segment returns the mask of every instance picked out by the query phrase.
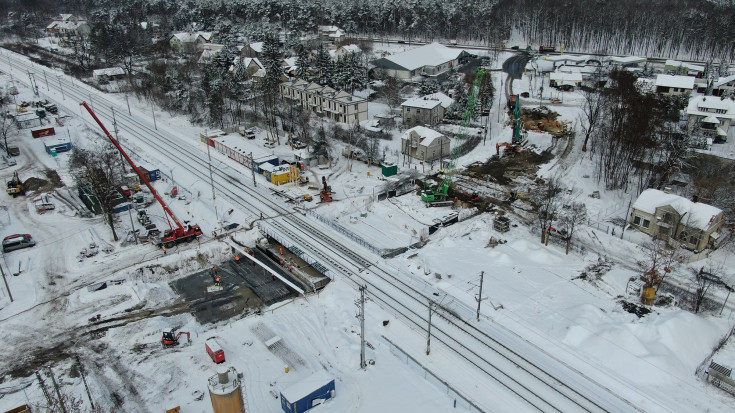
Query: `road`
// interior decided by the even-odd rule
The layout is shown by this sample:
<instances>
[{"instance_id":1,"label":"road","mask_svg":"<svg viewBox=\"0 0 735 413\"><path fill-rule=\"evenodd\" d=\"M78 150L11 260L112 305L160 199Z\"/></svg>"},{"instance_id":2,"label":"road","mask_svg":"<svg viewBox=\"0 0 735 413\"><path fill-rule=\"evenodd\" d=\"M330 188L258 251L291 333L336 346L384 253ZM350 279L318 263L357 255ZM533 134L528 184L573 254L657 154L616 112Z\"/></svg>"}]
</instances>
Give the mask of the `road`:
<instances>
[{"instance_id":1,"label":"road","mask_svg":"<svg viewBox=\"0 0 735 413\"><path fill-rule=\"evenodd\" d=\"M433 314L431 330L432 353L458 360L476 376L483 378L482 386L465 387L461 394L480 411L493 411L493 405L484 394L501 394L525 411L592 412L627 412L641 409L621 395L643 398L637 391L614 379L595 372L594 366L583 366L584 372L572 366L567 355L552 354L493 321L486 314L475 322L475 310L440 291L423 281L392 267L389 263L348 237L333 230L312 212L301 211L261 186L253 187L250 177L224 165L213 172L217 196L224 198L238 210L246 211L255 217L261 212L268 218L258 223L261 230L283 243L317 268L321 266L330 277L343 279L357 286L366 285L371 298L388 312L401 319L420 335L427 335L430 307ZM90 100L98 116L108 125L112 125L112 108L116 107L115 113L118 129L137 145L170 161L169 167L182 168L202 182L209 181L206 151L163 129L156 130L147 117L134 111L131 117L123 105L63 76L56 81L49 82L52 91L63 87L65 99L58 104L71 113L82 100ZM6 50L0 64L4 71L12 69L21 73L35 72L40 80L45 75L56 76L52 71L33 64ZM439 371L450 384L459 378L450 371ZM84 115L93 130L98 128L91 117Z\"/></svg>"}]
</instances>

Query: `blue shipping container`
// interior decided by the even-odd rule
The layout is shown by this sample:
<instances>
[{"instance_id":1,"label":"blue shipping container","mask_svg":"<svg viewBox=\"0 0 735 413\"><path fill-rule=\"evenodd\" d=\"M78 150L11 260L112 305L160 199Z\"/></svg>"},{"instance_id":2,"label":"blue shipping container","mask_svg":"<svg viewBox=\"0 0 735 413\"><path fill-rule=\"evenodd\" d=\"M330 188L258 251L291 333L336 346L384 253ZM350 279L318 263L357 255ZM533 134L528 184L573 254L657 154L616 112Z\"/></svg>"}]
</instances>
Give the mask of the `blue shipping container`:
<instances>
[{"instance_id":1,"label":"blue shipping container","mask_svg":"<svg viewBox=\"0 0 735 413\"><path fill-rule=\"evenodd\" d=\"M323 370L318 372L282 391L280 395L282 408L287 413L302 413L321 404L335 395L335 384L334 379L325 371Z\"/></svg>"}]
</instances>

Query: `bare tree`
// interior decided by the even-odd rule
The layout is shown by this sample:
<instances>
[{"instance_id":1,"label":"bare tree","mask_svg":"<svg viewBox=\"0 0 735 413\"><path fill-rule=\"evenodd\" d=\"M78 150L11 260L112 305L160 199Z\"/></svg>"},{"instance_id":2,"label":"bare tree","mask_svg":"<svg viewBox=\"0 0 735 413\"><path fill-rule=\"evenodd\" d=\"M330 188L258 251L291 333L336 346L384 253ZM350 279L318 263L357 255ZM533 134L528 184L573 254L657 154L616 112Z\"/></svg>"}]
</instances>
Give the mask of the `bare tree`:
<instances>
[{"instance_id":1,"label":"bare tree","mask_svg":"<svg viewBox=\"0 0 735 413\"><path fill-rule=\"evenodd\" d=\"M568 255L574 233L577 227L587 220L587 215L586 204L579 202L573 202L569 205L566 205L562 210L560 221L564 226L563 231L566 231L562 234L566 237L566 254Z\"/></svg>"},{"instance_id":2,"label":"bare tree","mask_svg":"<svg viewBox=\"0 0 735 413\"><path fill-rule=\"evenodd\" d=\"M122 185L122 161L119 153L111 143L104 143L88 149L77 147L73 149L70 159L71 172L78 185L88 188L96 198L111 230L114 240L118 240L114 224L114 209L121 196L117 189Z\"/></svg>"},{"instance_id":3,"label":"bare tree","mask_svg":"<svg viewBox=\"0 0 735 413\"><path fill-rule=\"evenodd\" d=\"M727 287L721 279L722 270L723 270L722 266L717 267L710 265L706 270L705 267L701 267L699 271L694 273L696 285L695 307L694 312L698 313L701 308L708 291L713 285L718 286L723 286Z\"/></svg>"},{"instance_id":4,"label":"bare tree","mask_svg":"<svg viewBox=\"0 0 735 413\"><path fill-rule=\"evenodd\" d=\"M6 100L4 95L2 100L2 104L0 107L0 115L2 118L0 121L0 138L2 138L3 144L3 148L10 157L10 153L8 147L8 142L7 140L13 130L15 130L16 126L12 120L6 116L5 109L5 104Z\"/></svg>"},{"instance_id":5,"label":"bare tree","mask_svg":"<svg viewBox=\"0 0 735 413\"><path fill-rule=\"evenodd\" d=\"M541 243L545 243L548 231L551 223L555 218L561 204L560 199L560 195L562 188L557 178L552 177L538 185L536 189L531 194L531 202L535 205L539 227L541 231Z\"/></svg>"},{"instance_id":6,"label":"bare tree","mask_svg":"<svg viewBox=\"0 0 735 413\"><path fill-rule=\"evenodd\" d=\"M645 258L637 262L638 266L643 271L642 279L644 282L644 288L649 288L653 287L657 288L661 286L667 273L671 272L676 262L676 249L669 246L665 240L659 238L655 238L651 241L643 244L642 247Z\"/></svg>"},{"instance_id":7,"label":"bare tree","mask_svg":"<svg viewBox=\"0 0 735 413\"><path fill-rule=\"evenodd\" d=\"M600 116L602 112L602 99L599 91L595 88L583 88L582 93L584 98L583 107L583 111L580 116L581 120L580 124L585 135L582 151L586 152L589 139L595 129L599 124Z\"/></svg>"},{"instance_id":8,"label":"bare tree","mask_svg":"<svg viewBox=\"0 0 735 413\"><path fill-rule=\"evenodd\" d=\"M390 110L390 115L393 116L393 110L401 104L402 99L400 93L401 86L397 80L393 77L387 77L384 84L380 90L379 95L384 98Z\"/></svg>"}]
</instances>

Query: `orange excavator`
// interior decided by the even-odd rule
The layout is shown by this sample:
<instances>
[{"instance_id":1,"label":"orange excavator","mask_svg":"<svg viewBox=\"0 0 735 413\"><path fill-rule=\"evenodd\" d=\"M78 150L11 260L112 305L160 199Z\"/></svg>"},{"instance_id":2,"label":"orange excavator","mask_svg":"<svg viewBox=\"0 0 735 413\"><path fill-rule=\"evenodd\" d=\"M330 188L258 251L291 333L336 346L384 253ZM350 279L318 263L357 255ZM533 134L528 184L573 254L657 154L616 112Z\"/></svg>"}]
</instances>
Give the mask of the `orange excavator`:
<instances>
[{"instance_id":1,"label":"orange excavator","mask_svg":"<svg viewBox=\"0 0 735 413\"><path fill-rule=\"evenodd\" d=\"M179 340L181 336L186 335L187 337L187 343L191 343L190 333L181 331L176 334L174 328L169 331L164 331L162 336L161 343L164 348L174 346L179 344Z\"/></svg>"},{"instance_id":2,"label":"orange excavator","mask_svg":"<svg viewBox=\"0 0 735 413\"><path fill-rule=\"evenodd\" d=\"M496 144L496 151L499 156L500 152L500 147L505 148L505 152L509 154L515 153L520 151L522 147L520 145L516 145L506 142L501 142L503 143Z\"/></svg>"},{"instance_id":3,"label":"orange excavator","mask_svg":"<svg viewBox=\"0 0 735 413\"><path fill-rule=\"evenodd\" d=\"M327 185L326 177L322 176L322 180L323 188L320 193L320 198L321 202L332 202L332 191L331 186Z\"/></svg>"}]
</instances>

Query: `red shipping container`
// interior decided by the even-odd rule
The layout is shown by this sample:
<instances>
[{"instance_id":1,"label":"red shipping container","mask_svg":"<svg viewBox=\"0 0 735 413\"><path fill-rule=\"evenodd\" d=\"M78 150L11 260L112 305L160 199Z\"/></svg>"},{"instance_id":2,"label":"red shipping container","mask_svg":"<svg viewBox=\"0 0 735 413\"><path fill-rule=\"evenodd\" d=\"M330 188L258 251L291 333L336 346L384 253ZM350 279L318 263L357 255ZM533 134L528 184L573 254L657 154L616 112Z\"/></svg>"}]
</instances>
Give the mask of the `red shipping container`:
<instances>
[{"instance_id":1,"label":"red shipping container","mask_svg":"<svg viewBox=\"0 0 735 413\"><path fill-rule=\"evenodd\" d=\"M205 347L207 352L213 361L218 364L225 361L225 354L223 350L219 344L212 338L205 340Z\"/></svg>"},{"instance_id":2,"label":"red shipping container","mask_svg":"<svg viewBox=\"0 0 735 413\"><path fill-rule=\"evenodd\" d=\"M55 135L55 129L52 127L49 127L45 128L36 128L31 130L31 131L33 138L40 138L42 137Z\"/></svg>"}]
</instances>

